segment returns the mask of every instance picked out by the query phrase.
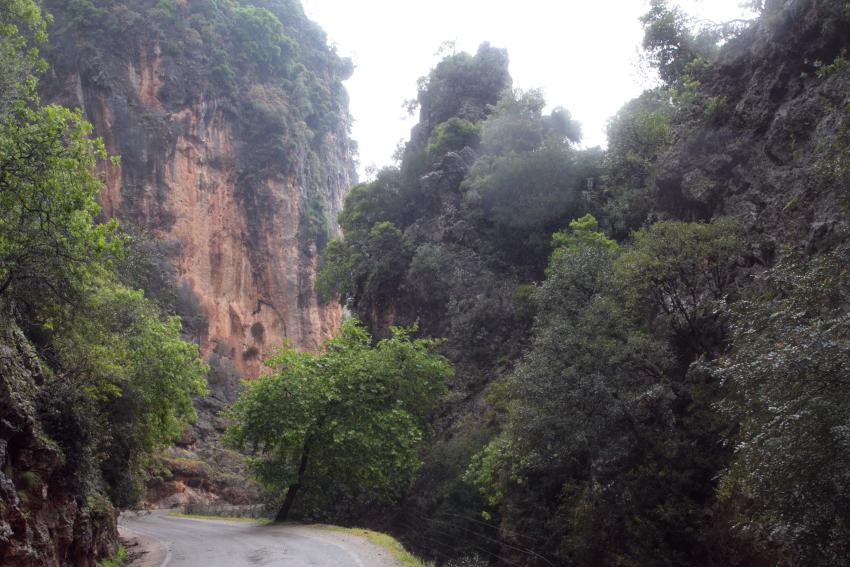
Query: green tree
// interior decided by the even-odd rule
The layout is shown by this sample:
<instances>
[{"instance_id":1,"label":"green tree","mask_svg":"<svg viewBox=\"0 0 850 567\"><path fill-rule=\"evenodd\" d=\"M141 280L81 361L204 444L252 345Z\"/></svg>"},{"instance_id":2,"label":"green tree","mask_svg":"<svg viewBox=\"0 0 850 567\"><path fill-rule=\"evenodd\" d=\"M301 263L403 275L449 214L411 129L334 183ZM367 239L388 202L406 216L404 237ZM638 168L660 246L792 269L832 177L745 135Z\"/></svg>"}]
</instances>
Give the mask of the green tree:
<instances>
[{"instance_id":1,"label":"green tree","mask_svg":"<svg viewBox=\"0 0 850 567\"><path fill-rule=\"evenodd\" d=\"M140 292L130 290L120 284L103 281L87 289L79 312L72 313L53 323L52 355L63 372L54 378L70 383L93 401L102 416L102 430L99 442L102 453L100 465L114 504L124 507L134 504L143 493L144 472L152 454L172 442L195 416L192 398L206 393L206 366L201 361L197 345L181 340L181 319L175 316L162 318L157 307Z\"/></svg>"},{"instance_id":2,"label":"green tree","mask_svg":"<svg viewBox=\"0 0 850 567\"><path fill-rule=\"evenodd\" d=\"M734 219L722 218L708 223L689 223L673 221L659 222L634 234L634 243L618 259L618 269L629 284L627 298L636 305L651 309L655 317L655 325L676 343L683 357L683 362L688 364L699 354L716 354L722 347L722 323L717 304L734 290L735 264L742 252L740 227Z\"/></svg>"},{"instance_id":3,"label":"green tree","mask_svg":"<svg viewBox=\"0 0 850 567\"><path fill-rule=\"evenodd\" d=\"M231 424L227 435L231 444L252 454L248 464L254 475L272 492L286 492L275 521L287 520L298 492L314 492L321 481L368 495L379 501L389 501L408 486L419 466L418 450L429 429L429 419L445 389L445 382L453 372L447 360L433 353L439 341L411 338L412 329L393 329L393 336L372 346L368 334L354 319L344 323L338 336L327 342L318 354L285 349L269 360L273 373L249 384L229 413Z\"/></svg>"},{"instance_id":4,"label":"green tree","mask_svg":"<svg viewBox=\"0 0 850 567\"><path fill-rule=\"evenodd\" d=\"M464 183L465 192L464 200L472 218L480 217L482 230L490 242L501 248L519 263L523 261L519 256L525 256L525 264L545 263L551 233L561 225L582 213L585 205L581 190L585 183L586 168L581 156L573 149L561 144L544 146L536 151L514 152L496 158L486 157L478 160Z\"/></svg>"},{"instance_id":5,"label":"green tree","mask_svg":"<svg viewBox=\"0 0 850 567\"><path fill-rule=\"evenodd\" d=\"M78 112L52 105L43 107L19 107L0 129L0 216L4 220L0 226L0 294L13 298L16 302L32 304L38 298L53 296L56 301L71 301L85 280L104 267L109 255L120 249L120 243L113 237L117 223L96 224L94 220L101 210L96 200L102 184L94 172L97 161L106 157L102 142L90 139L91 127Z\"/></svg>"},{"instance_id":6,"label":"green tree","mask_svg":"<svg viewBox=\"0 0 850 567\"><path fill-rule=\"evenodd\" d=\"M480 134L481 128L480 124L454 117L437 126L432 133L427 146L428 155L433 159L438 158L450 151L458 151L467 146L476 147L480 140Z\"/></svg>"},{"instance_id":7,"label":"green tree","mask_svg":"<svg viewBox=\"0 0 850 567\"><path fill-rule=\"evenodd\" d=\"M717 26L709 26L694 30L694 22L677 6L671 7L668 0L651 0L649 11L641 19L644 29L643 47L650 62L658 71L660 77L666 84L673 84L684 76L689 65L699 58L709 58L715 55L718 50L718 42L722 36L722 29Z\"/></svg>"},{"instance_id":8,"label":"green tree","mask_svg":"<svg viewBox=\"0 0 850 567\"><path fill-rule=\"evenodd\" d=\"M492 155L503 155L512 152L528 152L539 148L544 141L551 140L559 143L580 141L581 136L580 125L573 121L567 109L557 108L548 117L542 114L545 104L545 100L540 90L523 91L517 90L507 90L501 96L498 103L492 107L490 116L484 121L481 138L485 151Z\"/></svg>"},{"instance_id":9,"label":"green tree","mask_svg":"<svg viewBox=\"0 0 850 567\"><path fill-rule=\"evenodd\" d=\"M652 205L651 196L655 181L656 163L671 142L674 108L670 101L669 89L659 88L648 91L625 105L609 122L607 130L608 146L604 166L606 182L601 189L604 193L598 200L602 207L600 218L611 235L619 240L627 239L632 232L642 227L649 216Z\"/></svg>"},{"instance_id":10,"label":"green tree","mask_svg":"<svg viewBox=\"0 0 850 567\"><path fill-rule=\"evenodd\" d=\"M714 532L702 522L715 499L713 479L726 463L727 453L719 448L723 424L711 409L719 388L687 370L699 353L716 346L717 321L710 316L730 284L729 257L738 249L735 226L726 220L710 224L660 223L636 235L633 244L618 246L595 229L595 218L588 216L571 223L571 230L558 233L545 280L535 291L537 314L531 347L517 365L509 381L510 401L507 428L473 459L465 478L480 489L491 507L503 517L503 530L519 532L539 542L537 549L564 563L586 565L691 564L712 551ZM705 324L705 334L690 335L689 320Z\"/></svg>"},{"instance_id":11,"label":"green tree","mask_svg":"<svg viewBox=\"0 0 850 567\"><path fill-rule=\"evenodd\" d=\"M368 232L352 232L346 240L335 239L329 243L315 287L320 297L324 299L339 298L345 304L356 307L361 314L374 313L398 293L404 281L412 255L410 243L392 222L382 221L374 224Z\"/></svg>"},{"instance_id":12,"label":"green tree","mask_svg":"<svg viewBox=\"0 0 850 567\"><path fill-rule=\"evenodd\" d=\"M550 265L557 263L559 256L584 244L593 243L615 250L618 244L599 231L598 223L594 215L588 214L570 222L568 228L555 233L552 237L553 254L549 261Z\"/></svg>"},{"instance_id":13,"label":"green tree","mask_svg":"<svg viewBox=\"0 0 850 567\"><path fill-rule=\"evenodd\" d=\"M450 55L442 60L427 77L420 79L418 98L424 123L430 128L426 134L430 134L430 130L453 117L474 120L482 118L487 105L496 104L503 91L511 86L511 79L508 70L508 58L505 50L491 47L488 43L483 43L474 56L464 52ZM470 111L477 115L467 115Z\"/></svg>"},{"instance_id":14,"label":"green tree","mask_svg":"<svg viewBox=\"0 0 850 567\"><path fill-rule=\"evenodd\" d=\"M8 115L23 103L35 99L36 74L44 69L46 64L39 56L37 47L28 44L27 37L31 37L36 46L46 41L47 19L43 18L38 5L30 0L3 0L0 4L0 66L0 119L12 118Z\"/></svg>"},{"instance_id":15,"label":"green tree","mask_svg":"<svg viewBox=\"0 0 850 567\"><path fill-rule=\"evenodd\" d=\"M789 258L757 277L758 292L732 306L732 341L730 353L717 361L713 374L726 385L727 395L720 407L741 426L734 438L734 460L723 476L719 494L727 504L740 509L739 534L766 551L779 544L786 551L785 565L843 565L850 553L850 515L845 500L850 487L850 372L850 320L846 308L850 295L850 248L846 244L815 258Z\"/></svg>"},{"instance_id":16,"label":"green tree","mask_svg":"<svg viewBox=\"0 0 850 567\"><path fill-rule=\"evenodd\" d=\"M95 200L102 184L94 173L96 163L106 157L102 142L90 138L91 127L80 114L56 105L41 106L35 93L36 75L44 66L36 48L27 44L26 36L31 36L37 44L46 40L46 23L35 3L22 0L4 0L0 23L0 72L10 84L0 97L0 223L0 295L20 306L33 305L41 298L52 296L55 301L69 301L87 278L102 267L109 254L116 251L119 243L111 238L116 223L97 224L93 221L101 210Z\"/></svg>"}]
</instances>

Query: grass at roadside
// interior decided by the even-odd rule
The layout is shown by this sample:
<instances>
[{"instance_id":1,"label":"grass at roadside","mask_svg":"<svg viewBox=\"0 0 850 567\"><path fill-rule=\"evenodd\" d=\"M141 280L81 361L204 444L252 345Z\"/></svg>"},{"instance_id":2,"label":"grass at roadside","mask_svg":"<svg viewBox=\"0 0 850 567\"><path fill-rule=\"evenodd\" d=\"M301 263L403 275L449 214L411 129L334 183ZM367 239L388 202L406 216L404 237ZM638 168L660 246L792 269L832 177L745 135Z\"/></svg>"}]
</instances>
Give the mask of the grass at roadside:
<instances>
[{"instance_id":1,"label":"grass at roadside","mask_svg":"<svg viewBox=\"0 0 850 567\"><path fill-rule=\"evenodd\" d=\"M434 563L421 560L405 550L401 543L390 535L361 528L345 528L336 526L322 525L323 528L336 531L342 531L366 538L374 544L384 548L400 563L405 567L434 567Z\"/></svg>"},{"instance_id":2,"label":"grass at roadside","mask_svg":"<svg viewBox=\"0 0 850 567\"><path fill-rule=\"evenodd\" d=\"M317 527L333 531L345 532L365 538L372 543L385 549L404 567L434 567L434 563L421 560L405 550L401 543L388 534L360 528L346 528L337 526L318 524ZM218 515L171 512L167 515L172 517L192 519L198 519L221 520L267 524L272 523L272 519L264 518L252 518ZM103 567L114 567L111 564Z\"/></svg>"},{"instance_id":3,"label":"grass at roadside","mask_svg":"<svg viewBox=\"0 0 850 567\"><path fill-rule=\"evenodd\" d=\"M122 546L119 546L117 552L113 557L101 560L96 563L97 567L122 567L124 566L127 555L126 549Z\"/></svg>"}]
</instances>

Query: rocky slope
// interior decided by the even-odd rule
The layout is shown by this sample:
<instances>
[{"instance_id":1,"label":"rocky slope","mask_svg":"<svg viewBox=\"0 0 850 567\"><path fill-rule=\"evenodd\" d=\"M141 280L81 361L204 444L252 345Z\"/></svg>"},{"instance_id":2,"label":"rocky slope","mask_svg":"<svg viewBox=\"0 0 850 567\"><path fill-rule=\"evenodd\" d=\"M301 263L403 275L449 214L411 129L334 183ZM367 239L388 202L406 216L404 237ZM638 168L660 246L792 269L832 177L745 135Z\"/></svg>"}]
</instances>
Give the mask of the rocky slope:
<instances>
[{"instance_id":1,"label":"rocky slope","mask_svg":"<svg viewBox=\"0 0 850 567\"><path fill-rule=\"evenodd\" d=\"M318 304L311 288L318 258L352 178L351 150L347 128L347 99L340 83L347 66L327 48L323 34L305 18L297 2L281 1L264 2L158 2L93 2L92 11L79 15L71 4L47 2L56 19L50 33L55 47L48 55L53 65L43 90L51 100L82 109L112 154L121 156L121 163L107 170L102 200L106 215L152 232L163 244L175 272L178 310L192 323L190 330L206 355L214 351L244 377L258 376L264 357L285 339L298 348L314 348L335 329L341 315L338 306ZM242 34L257 34L254 20L262 21L271 37L257 49L292 48L286 59L261 66L251 65L258 54L236 52L244 47Z\"/></svg>"},{"instance_id":2,"label":"rocky slope","mask_svg":"<svg viewBox=\"0 0 850 567\"><path fill-rule=\"evenodd\" d=\"M686 220L706 219L724 215L738 218L753 238L761 241L757 260L769 264L776 254L795 248L810 253L829 245L847 224L848 141L850 101L847 97L850 69L846 58L850 35L850 22L843 2L802 1L773 3L760 21L724 47L716 63L696 73L703 112L676 128L674 144L659 160L659 170L653 194L654 208L662 216Z\"/></svg>"},{"instance_id":3,"label":"rocky slope","mask_svg":"<svg viewBox=\"0 0 850 567\"><path fill-rule=\"evenodd\" d=\"M101 200L105 216L118 219L122 227L146 244L144 268L132 265L127 269L152 271L132 277L166 308L183 316L185 336L197 342L210 366L210 396L196 401L199 418L157 467L147 498L170 506L194 500L220 499L239 504L258 499L258 489L244 478L242 456L223 447L220 438L226 424L220 413L237 394L240 379L259 376L264 358L285 341L299 349L313 349L334 332L342 315L339 305L319 303L312 288L320 253L337 228L336 217L355 175L346 94L341 82L352 72L351 62L338 57L319 28L306 18L298 0L158 1L85 1L70 3L48 0L44 6L54 17L45 54L51 66L40 84L44 99L81 110L119 162L105 168Z\"/></svg>"},{"instance_id":4,"label":"rocky slope","mask_svg":"<svg viewBox=\"0 0 850 567\"><path fill-rule=\"evenodd\" d=\"M117 533L115 512L103 494L94 494L84 503L80 503L72 478L65 469L65 460L61 450L42 430L37 415L38 384L44 379L41 366L32 348L21 332L3 320L0 330L0 453L0 565L36 565L48 567L67 565L85 567L94 566L94 556L111 556L116 550Z\"/></svg>"}]
</instances>

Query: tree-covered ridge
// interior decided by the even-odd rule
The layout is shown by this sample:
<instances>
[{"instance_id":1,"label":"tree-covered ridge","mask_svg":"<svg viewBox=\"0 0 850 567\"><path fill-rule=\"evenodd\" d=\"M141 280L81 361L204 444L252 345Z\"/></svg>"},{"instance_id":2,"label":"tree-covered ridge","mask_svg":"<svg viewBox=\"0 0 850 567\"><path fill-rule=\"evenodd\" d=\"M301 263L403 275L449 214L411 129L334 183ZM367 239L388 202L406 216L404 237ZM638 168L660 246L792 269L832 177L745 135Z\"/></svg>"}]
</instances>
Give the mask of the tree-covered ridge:
<instances>
[{"instance_id":1,"label":"tree-covered ridge","mask_svg":"<svg viewBox=\"0 0 850 567\"><path fill-rule=\"evenodd\" d=\"M490 68L487 82L478 71L500 59L485 45L477 55L451 54L420 83L421 120L395 166L353 190L339 219L345 236L330 244L316 288L327 298L340 297L379 336L389 325L420 321L425 336L447 337L441 351L457 366L450 399L405 509L394 510L395 527L410 542L442 562L459 557L500 565L844 565L849 533L845 515L846 400L841 391L847 380L846 160L847 2L823 0L758 3L759 21L718 26L689 20L682 12L658 0L643 19L647 60L660 72L661 85L627 104L610 122L608 150L577 150L578 129L564 110L545 116L539 94L512 92L508 75Z\"/></svg>"},{"instance_id":2,"label":"tree-covered ridge","mask_svg":"<svg viewBox=\"0 0 850 567\"><path fill-rule=\"evenodd\" d=\"M147 465L154 452L169 444L195 414L191 398L206 391L205 366L200 360L197 346L182 340L180 318L168 316L157 304L126 285L118 271L128 244L115 221L101 222L97 197L103 183L96 168L107 156L101 141L91 137L91 127L77 111L41 103L36 93L38 73L46 67L38 52L46 38L47 23L38 6L29 0L4 0L0 14L0 73L10 86L0 103L0 295L4 328L20 327L37 354L43 380L34 394L37 427L62 451L64 479L39 479L46 484L70 482L82 510L105 509L103 491L115 506L132 506L141 496Z\"/></svg>"},{"instance_id":3,"label":"tree-covered ridge","mask_svg":"<svg viewBox=\"0 0 850 567\"><path fill-rule=\"evenodd\" d=\"M353 68L350 60L340 58L328 47L325 33L306 17L299 2L292 0L259 0L255 1L215 0L196 2L176 2L172 0L149 0L131 3L115 0L74 0L70 2L46 2L46 9L55 17L54 34L57 38L74 40L76 50L93 55L116 49L128 56L139 56L134 50L141 46L151 48L154 41L163 54L179 60L196 84L206 82L223 94L246 95L243 89L255 82L277 84L292 98L291 105L301 119L321 124L329 122L343 110L333 105L345 95L339 82L349 77ZM206 90L196 89L169 94L191 98Z\"/></svg>"}]
</instances>

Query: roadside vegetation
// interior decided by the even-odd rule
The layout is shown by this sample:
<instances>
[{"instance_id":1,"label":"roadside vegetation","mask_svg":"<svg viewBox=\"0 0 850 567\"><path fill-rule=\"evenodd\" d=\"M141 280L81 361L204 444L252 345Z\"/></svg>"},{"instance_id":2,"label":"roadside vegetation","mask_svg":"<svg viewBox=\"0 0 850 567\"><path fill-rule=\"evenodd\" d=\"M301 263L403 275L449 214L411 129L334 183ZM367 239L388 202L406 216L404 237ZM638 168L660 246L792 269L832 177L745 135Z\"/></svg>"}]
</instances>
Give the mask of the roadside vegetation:
<instances>
[{"instance_id":1,"label":"roadside vegetation","mask_svg":"<svg viewBox=\"0 0 850 567\"><path fill-rule=\"evenodd\" d=\"M324 526L328 529L343 531L347 532L359 537L363 537L367 539L372 543L387 550L398 563L404 567L434 567L434 563L421 560L407 551L399 541L387 534L360 528L341 528L333 526Z\"/></svg>"},{"instance_id":2,"label":"roadside vegetation","mask_svg":"<svg viewBox=\"0 0 850 567\"><path fill-rule=\"evenodd\" d=\"M46 67L38 51L46 42L47 19L33 0L5 0L0 11L0 73L4 82L0 105L0 304L4 328L14 326L24 334L34 350L43 377L34 396L38 421L48 438L62 450L65 470L81 506L98 511L104 501L120 507L133 505L142 495L146 468L154 452L171 443L195 413L191 398L206 392L205 368L197 346L181 339L181 321L132 286L135 270L146 270L143 264L126 271L118 270L134 245L115 221L103 221L97 199L103 181L102 172L119 158L107 155L102 142L91 136L92 128L78 111L41 103L36 91L38 78Z\"/></svg>"},{"instance_id":3,"label":"roadside vegetation","mask_svg":"<svg viewBox=\"0 0 850 567\"><path fill-rule=\"evenodd\" d=\"M97 567L123 567L126 565L127 557L127 551L123 546L119 546L117 552L113 557L101 560L97 562Z\"/></svg>"},{"instance_id":4,"label":"roadside vegetation","mask_svg":"<svg viewBox=\"0 0 850 567\"><path fill-rule=\"evenodd\" d=\"M411 339L412 329L394 328L392 337L371 344L369 334L353 319L345 322L337 336L327 342L317 354L285 349L266 362L273 370L272 374L249 383L229 412L230 424L227 438L233 446L249 454L249 467L258 480L281 500L274 521L286 521L298 497L302 518L355 503L392 502L409 484L419 467L418 451L430 428L429 420L445 390L445 381L451 374L451 368L445 358L433 352L440 342L429 339Z\"/></svg>"}]
</instances>

